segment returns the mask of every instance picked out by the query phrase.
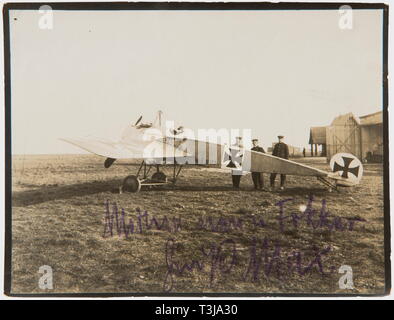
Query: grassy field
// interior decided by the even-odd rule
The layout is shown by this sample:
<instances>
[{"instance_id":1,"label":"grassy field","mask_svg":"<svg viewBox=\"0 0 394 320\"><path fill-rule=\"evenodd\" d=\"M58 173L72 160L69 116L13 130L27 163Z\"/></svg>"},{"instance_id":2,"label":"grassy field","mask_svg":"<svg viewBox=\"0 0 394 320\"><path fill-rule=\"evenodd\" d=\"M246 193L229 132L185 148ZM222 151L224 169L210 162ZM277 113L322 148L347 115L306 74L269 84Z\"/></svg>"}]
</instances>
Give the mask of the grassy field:
<instances>
[{"instance_id":1,"label":"grassy field","mask_svg":"<svg viewBox=\"0 0 394 320\"><path fill-rule=\"evenodd\" d=\"M288 176L287 190L271 192L253 191L250 174L241 178L241 190L232 190L231 175L218 169L192 167L181 172L177 185L146 189L138 193L119 193L118 188L125 176L136 173L138 165L124 161L117 161L110 169L103 169L103 158L87 155L37 155L33 156L13 156L12 175L12 293L109 293L113 292L156 293L335 293L382 294L385 288L383 227L384 223L383 171L381 164L366 164L360 185L330 193L314 178ZM37 284L41 275L38 271L43 264L53 268L53 290L41 290ZM337 271L343 265L352 266L354 289L340 289L338 283L342 274ZM328 171L328 166L321 158L296 160ZM283 205L283 220L280 214L280 201ZM121 216L124 208L124 225Z\"/></svg>"}]
</instances>

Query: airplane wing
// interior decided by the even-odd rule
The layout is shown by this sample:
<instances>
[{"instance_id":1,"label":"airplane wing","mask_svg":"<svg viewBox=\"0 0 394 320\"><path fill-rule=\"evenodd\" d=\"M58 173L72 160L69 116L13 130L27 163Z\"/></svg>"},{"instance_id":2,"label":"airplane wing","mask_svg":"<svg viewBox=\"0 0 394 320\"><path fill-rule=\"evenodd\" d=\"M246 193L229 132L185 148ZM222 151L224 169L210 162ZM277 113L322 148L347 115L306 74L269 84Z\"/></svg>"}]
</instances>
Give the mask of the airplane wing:
<instances>
[{"instance_id":1,"label":"airplane wing","mask_svg":"<svg viewBox=\"0 0 394 320\"><path fill-rule=\"evenodd\" d=\"M102 139L100 138L92 138L60 138L60 140L64 141L80 148L91 153L101 156L110 158L119 159L139 157L138 156L140 152L140 148L136 148L131 145L127 145L127 146L120 142Z\"/></svg>"},{"instance_id":2,"label":"airplane wing","mask_svg":"<svg viewBox=\"0 0 394 320\"><path fill-rule=\"evenodd\" d=\"M160 140L146 141L136 140L118 141L114 141L97 138L61 138L61 140L76 146L84 150L94 154L108 158L117 159L128 159L135 158L139 159L144 158L149 159L183 157L187 154Z\"/></svg>"}]
</instances>

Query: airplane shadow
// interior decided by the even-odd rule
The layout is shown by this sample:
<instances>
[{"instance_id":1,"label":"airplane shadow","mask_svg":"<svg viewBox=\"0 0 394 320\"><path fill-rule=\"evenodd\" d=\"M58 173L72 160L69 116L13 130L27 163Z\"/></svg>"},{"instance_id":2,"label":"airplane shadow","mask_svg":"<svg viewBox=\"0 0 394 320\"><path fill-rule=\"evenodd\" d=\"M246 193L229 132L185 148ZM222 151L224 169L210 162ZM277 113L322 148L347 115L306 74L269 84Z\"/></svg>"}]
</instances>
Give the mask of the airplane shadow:
<instances>
[{"instance_id":1,"label":"airplane shadow","mask_svg":"<svg viewBox=\"0 0 394 320\"><path fill-rule=\"evenodd\" d=\"M143 187L142 192L159 191L159 190L164 191L171 191L192 192L198 192L202 191L215 192L233 192L250 191L250 189L235 189L231 186L226 185L208 186L201 184L203 185L198 186L182 185L168 185L160 187L154 187L150 188L146 187Z\"/></svg>"},{"instance_id":2,"label":"airplane shadow","mask_svg":"<svg viewBox=\"0 0 394 320\"><path fill-rule=\"evenodd\" d=\"M32 190L13 192L12 197L12 207L21 207L38 204L55 200L70 199L77 196L86 196L103 192L110 192L116 194L120 193L118 187L122 184L122 179L113 179L104 181L95 181L70 185L58 186L44 186L40 188ZM282 191L277 190L272 192L268 191L257 191L250 187L242 187L239 189L235 189L230 185L205 186L203 185L168 185L159 187L150 187L146 186L142 188L141 192L173 191L180 192L252 192L263 196L271 193L279 195L289 196L302 195L324 195L328 193L327 189L321 188L308 188L294 187L288 188Z\"/></svg>"},{"instance_id":3,"label":"airplane shadow","mask_svg":"<svg viewBox=\"0 0 394 320\"><path fill-rule=\"evenodd\" d=\"M276 190L272 191L264 190L256 190L252 187L248 187L246 186L239 189L235 189L230 185L222 186L208 186L200 185L202 186L179 185L169 185L164 187L159 188L155 187L151 188L144 187L141 192L145 192L163 190L167 191L174 190L172 191L193 192L205 191L212 192L218 191L229 192L250 192L258 194L273 194L289 196L293 196L297 195L301 196L314 195L324 195L330 192L324 186L320 187L309 188L301 187L290 187L283 190Z\"/></svg>"},{"instance_id":4,"label":"airplane shadow","mask_svg":"<svg viewBox=\"0 0 394 320\"><path fill-rule=\"evenodd\" d=\"M45 186L32 190L13 192L12 195L12 206L17 207L22 207L30 205L34 205L54 200L69 199L78 196L86 196L102 192L106 192L110 191L114 193L119 191L114 187L120 185L123 179L110 179L112 180L100 181L95 181L70 185L54 186Z\"/></svg>"}]
</instances>

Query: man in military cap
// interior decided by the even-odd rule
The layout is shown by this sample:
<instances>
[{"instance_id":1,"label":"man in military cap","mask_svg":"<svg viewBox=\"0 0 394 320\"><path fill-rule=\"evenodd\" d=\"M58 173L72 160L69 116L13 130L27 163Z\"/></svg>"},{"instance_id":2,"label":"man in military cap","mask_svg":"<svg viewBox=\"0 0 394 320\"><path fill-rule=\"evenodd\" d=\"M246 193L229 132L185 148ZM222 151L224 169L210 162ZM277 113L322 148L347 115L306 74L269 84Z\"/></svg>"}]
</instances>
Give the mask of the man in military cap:
<instances>
[{"instance_id":1,"label":"man in military cap","mask_svg":"<svg viewBox=\"0 0 394 320\"><path fill-rule=\"evenodd\" d=\"M289 159L289 149L287 145L283 142L284 136L279 134L278 138L279 142L275 145L273 150L272 155L278 157L285 159ZM278 173L271 173L270 177L270 181L271 189L274 189L275 181L277 174ZM281 184L280 189L283 190L284 188L285 183L286 179L286 175L285 174L281 174Z\"/></svg>"},{"instance_id":2,"label":"man in military cap","mask_svg":"<svg viewBox=\"0 0 394 320\"><path fill-rule=\"evenodd\" d=\"M252 172L252 178L254 186L254 187L257 191L259 189L261 190L264 186L264 182L263 173L261 172ZM254 151L262 153L265 153L265 150L261 147L259 145L258 139L253 139L252 141L253 147L252 146L251 150Z\"/></svg>"},{"instance_id":3,"label":"man in military cap","mask_svg":"<svg viewBox=\"0 0 394 320\"><path fill-rule=\"evenodd\" d=\"M232 169L232 179L233 187L237 189L239 189L240 185L240 182L242 174L242 170L238 169ZM243 146L242 141L242 137L237 135L235 144L231 147L235 149L235 150L239 150L240 153L242 153ZM242 157L241 155L240 158Z\"/></svg>"}]
</instances>

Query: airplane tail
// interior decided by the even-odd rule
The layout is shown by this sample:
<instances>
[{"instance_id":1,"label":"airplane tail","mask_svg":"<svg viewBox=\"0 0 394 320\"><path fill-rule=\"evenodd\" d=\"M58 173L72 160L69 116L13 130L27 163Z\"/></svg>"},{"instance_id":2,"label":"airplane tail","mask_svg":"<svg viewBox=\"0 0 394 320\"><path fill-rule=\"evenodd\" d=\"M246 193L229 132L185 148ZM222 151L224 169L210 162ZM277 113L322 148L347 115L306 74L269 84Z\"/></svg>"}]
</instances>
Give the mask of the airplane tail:
<instances>
[{"instance_id":1,"label":"airplane tail","mask_svg":"<svg viewBox=\"0 0 394 320\"><path fill-rule=\"evenodd\" d=\"M349 187L359 184L363 175L363 166L361 162L358 158L353 155L349 153L338 153L331 158L330 163L330 167L332 172L329 176L330 178L335 179L338 186L342 186Z\"/></svg>"}]
</instances>

